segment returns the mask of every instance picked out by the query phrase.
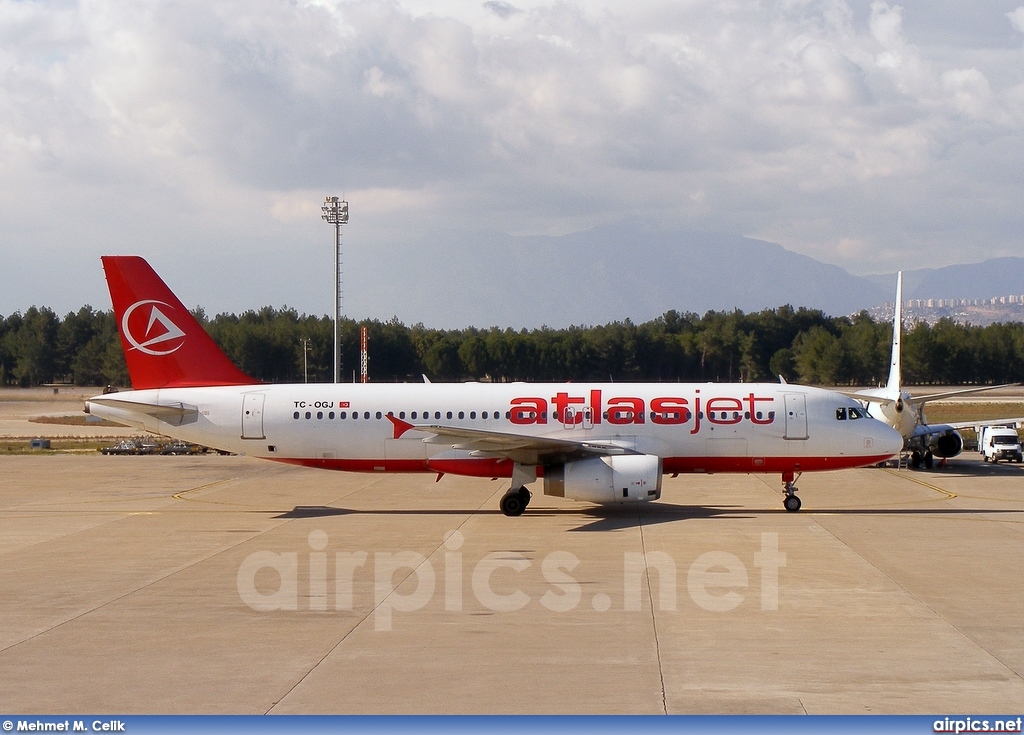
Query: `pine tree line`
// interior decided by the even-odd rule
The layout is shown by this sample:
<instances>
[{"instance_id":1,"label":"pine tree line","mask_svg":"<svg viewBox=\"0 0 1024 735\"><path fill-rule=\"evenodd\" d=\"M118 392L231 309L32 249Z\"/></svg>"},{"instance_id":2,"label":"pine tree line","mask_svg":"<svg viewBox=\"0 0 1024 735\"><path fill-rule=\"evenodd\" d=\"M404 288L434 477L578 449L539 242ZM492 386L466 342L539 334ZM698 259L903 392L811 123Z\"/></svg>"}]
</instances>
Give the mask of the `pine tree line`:
<instances>
[{"instance_id":1,"label":"pine tree line","mask_svg":"<svg viewBox=\"0 0 1024 735\"><path fill-rule=\"evenodd\" d=\"M351 380L359 366L359 326L368 326L371 381L377 382L418 381L424 374L434 381L486 380L503 381L772 381L782 374L788 381L824 385L875 385L886 380L892 324L874 321L864 312L852 318L825 316L821 311L784 307L748 314L738 311L697 314L672 311L639 326L628 320L593 327L431 330L420 324L409 327L397 321L342 321L343 380ZM69 382L81 385L129 385L113 313L85 306L62 319L46 306L0 318L0 386L24 386ZM239 315L221 314L211 319L199 308L193 313L238 366L253 377L267 382L302 382L305 364L310 383L332 380L333 327L331 318L301 315L295 309L266 307ZM918 323L905 333L902 345L905 384L991 384L1024 380L1024 323L964 326L945 319L934 326Z\"/></svg>"}]
</instances>

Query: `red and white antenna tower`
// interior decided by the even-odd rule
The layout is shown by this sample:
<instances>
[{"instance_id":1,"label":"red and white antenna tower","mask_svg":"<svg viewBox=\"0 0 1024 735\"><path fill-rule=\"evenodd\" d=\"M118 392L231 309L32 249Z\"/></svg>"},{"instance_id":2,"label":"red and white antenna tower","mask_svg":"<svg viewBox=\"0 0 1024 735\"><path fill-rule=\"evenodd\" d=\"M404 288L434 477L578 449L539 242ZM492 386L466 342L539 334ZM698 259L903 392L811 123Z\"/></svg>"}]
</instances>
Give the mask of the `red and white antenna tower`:
<instances>
[{"instance_id":1,"label":"red and white antenna tower","mask_svg":"<svg viewBox=\"0 0 1024 735\"><path fill-rule=\"evenodd\" d=\"M360 332L360 367L361 383L369 383L368 368L368 330L366 326L362 326Z\"/></svg>"}]
</instances>

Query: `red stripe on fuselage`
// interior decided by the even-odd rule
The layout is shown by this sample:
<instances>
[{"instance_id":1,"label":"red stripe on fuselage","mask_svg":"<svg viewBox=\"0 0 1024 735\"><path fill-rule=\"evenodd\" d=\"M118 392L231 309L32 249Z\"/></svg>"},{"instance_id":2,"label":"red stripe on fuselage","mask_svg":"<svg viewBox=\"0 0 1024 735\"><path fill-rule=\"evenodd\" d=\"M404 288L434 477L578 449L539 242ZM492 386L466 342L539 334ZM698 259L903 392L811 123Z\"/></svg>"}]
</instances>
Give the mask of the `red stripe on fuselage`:
<instances>
[{"instance_id":1,"label":"red stripe on fuselage","mask_svg":"<svg viewBox=\"0 0 1024 735\"><path fill-rule=\"evenodd\" d=\"M814 457L670 457L663 459L663 473L726 473L767 474L848 469L877 463L889 459L889 455L872 456ZM476 477L512 477L513 464L510 460L497 458L481 458L417 460L295 458L269 457L275 461L309 467L350 472L376 472L399 473L431 472ZM543 468L538 466L538 475L543 477Z\"/></svg>"}]
</instances>

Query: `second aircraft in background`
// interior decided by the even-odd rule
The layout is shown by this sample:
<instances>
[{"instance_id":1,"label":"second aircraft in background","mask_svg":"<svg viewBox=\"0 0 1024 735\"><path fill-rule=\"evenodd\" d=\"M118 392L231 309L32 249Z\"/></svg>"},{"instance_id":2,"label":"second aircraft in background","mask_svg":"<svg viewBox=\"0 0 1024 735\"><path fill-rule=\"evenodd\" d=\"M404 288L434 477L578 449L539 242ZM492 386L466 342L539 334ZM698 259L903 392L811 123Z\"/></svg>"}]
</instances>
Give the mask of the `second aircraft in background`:
<instances>
[{"instance_id":1,"label":"second aircraft in background","mask_svg":"<svg viewBox=\"0 0 1024 735\"><path fill-rule=\"evenodd\" d=\"M964 444L958 429L1000 425L1019 425L1024 422L1024 418L1014 418L935 424L929 424L924 413L924 404L929 401L979 393L1005 387L1005 385L971 388L914 396L902 387L901 379L902 287L902 271L897 274L897 280L890 369L886 386L879 388L848 392L849 396L865 402L871 415L898 430L904 439L904 452L908 454L911 466L917 468L923 465L930 469L937 456L941 461L961 454Z\"/></svg>"}]
</instances>

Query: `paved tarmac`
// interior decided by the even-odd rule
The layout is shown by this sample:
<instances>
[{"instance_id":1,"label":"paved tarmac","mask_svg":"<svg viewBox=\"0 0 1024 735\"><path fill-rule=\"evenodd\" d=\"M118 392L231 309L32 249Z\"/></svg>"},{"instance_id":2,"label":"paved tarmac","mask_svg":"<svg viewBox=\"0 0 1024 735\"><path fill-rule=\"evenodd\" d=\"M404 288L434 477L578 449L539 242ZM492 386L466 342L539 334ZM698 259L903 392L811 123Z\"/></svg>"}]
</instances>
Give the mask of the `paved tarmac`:
<instances>
[{"instance_id":1,"label":"paved tarmac","mask_svg":"<svg viewBox=\"0 0 1024 735\"><path fill-rule=\"evenodd\" d=\"M19 713L1020 713L1024 695L1024 467L984 465L971 454L931 473L872 469L805 475L799 482L804 511L784 512L778 477L716 475L666 478L663 501L611 510L537 495L524 517L507 519L496 508L505 483L447 476L348 475L274 464L243 457L112 457L60 455L0 457L0 711Z\"/></svg>"}]
</instances>

